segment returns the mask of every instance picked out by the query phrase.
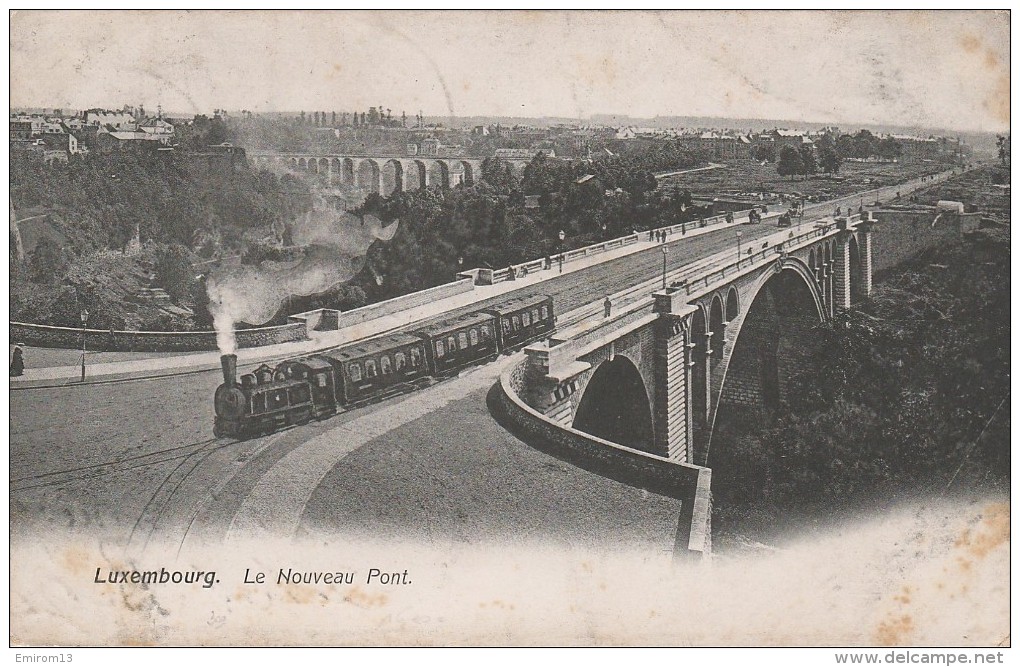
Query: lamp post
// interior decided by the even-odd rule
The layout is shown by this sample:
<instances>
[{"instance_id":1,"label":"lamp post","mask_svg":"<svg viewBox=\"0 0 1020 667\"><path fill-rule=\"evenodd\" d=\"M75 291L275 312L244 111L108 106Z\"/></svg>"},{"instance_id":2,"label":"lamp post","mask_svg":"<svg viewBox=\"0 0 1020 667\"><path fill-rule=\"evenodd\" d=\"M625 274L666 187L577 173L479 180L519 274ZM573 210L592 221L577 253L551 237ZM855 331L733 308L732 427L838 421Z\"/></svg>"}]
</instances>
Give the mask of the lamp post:
<instances>
[{"instance_id":1,"label":"lamp post","mask_svg":"<svg viewBox=\"0 0 1020 667\"><path fill-rule=\"evenodd\" d=\"M742 232L736 231L736 236L738 255L738 264L741 257L741 242Z\"/></svg>"},{"instance_id":2,"label":"lamp post","mask_svg":"<svg viewBox=\"0 0 1020 667\"><path fill-rule=\"evenodd\" d=\"M562 273L563 266L564 260L563 251L564 243L566 236L565 232L561 229L558 233L559 243L559 273Z\"/></svg>"},{"instance_id":3,"label":"lamp post","mask_svg":"<svg viewBox=\"0 0 1020 667\"><path fill-rule=\"evenodd\" d=\"M86 326L89 315L88 309L82 309L80 316L82 324L82 345L81 368L81 382L84 383L86 375Z\"/></svg>"},{"instance_id":4,"label":"lamp post","mask_svg":"<svg viewBox=\"0 0 1020 667\"><path fill-rule=\"evenodd\" d=\"M662 289L665 290L666 288L666 277L667 265L666 263L668 251L668 247L664 244L661 248L663 260L662 283Z\"/></svg>"}]
</instances>

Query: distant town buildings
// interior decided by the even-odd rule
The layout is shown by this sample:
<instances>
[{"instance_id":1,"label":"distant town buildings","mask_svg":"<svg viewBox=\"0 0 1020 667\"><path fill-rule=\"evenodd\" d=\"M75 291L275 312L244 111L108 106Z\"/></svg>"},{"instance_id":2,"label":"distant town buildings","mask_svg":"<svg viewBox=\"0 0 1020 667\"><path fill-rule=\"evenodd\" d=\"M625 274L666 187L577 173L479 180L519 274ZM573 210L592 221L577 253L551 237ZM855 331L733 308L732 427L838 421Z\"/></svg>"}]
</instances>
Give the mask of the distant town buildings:
<instances>
[{"instance_id":1,"label":"distant town buildings","mask_svg":"<svg viewBox=\"0 0 1020 667\"><path fill-rule=\"evenodd\" d=\"M52 114L38 113L12 113L10 117L10 146L12 150L22 150L40 157L46 161L60 160L65 161L71 156L88 152L90 146L96 150L108 152L139 148L154 149L169 149L175 144L175 127L158 111L156 116L147 117L142 107L125 106L117 111L97 108L85 110L77 114L67 115L60 109L54 109Z\"/></svg>"}]
</instances>

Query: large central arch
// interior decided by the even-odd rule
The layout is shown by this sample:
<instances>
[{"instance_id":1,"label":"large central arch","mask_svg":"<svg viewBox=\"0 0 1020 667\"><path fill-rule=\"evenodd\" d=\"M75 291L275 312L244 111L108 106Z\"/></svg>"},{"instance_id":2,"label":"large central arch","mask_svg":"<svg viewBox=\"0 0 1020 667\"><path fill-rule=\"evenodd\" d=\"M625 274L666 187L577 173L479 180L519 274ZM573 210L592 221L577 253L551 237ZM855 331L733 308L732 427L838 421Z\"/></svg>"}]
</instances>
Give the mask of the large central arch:
<instances>
[{"instance_id":1,"label":"large central arch","mask_svg":"<svg viewBox=\"0 0 1020 667\"><path fill-rule=\"evenodd\" d=\"M772 419L781 403L789 394L791 376L805 367L820 341L815 329L825 318L821 295L812 278L809 267L798 264L784 268L768 277L754 294L732 342L732 352L720 378L721 385L703 460L710 467L726 467L727 445L758 430Z\"/></svg>"},{"instance_id":2,"label":"large central arch","mask_svg":"<svg viewBox=\"0 0 1020 667\"><path fill-rule=\"evenodd\" d=\"M626 356L619 355L599 365L587 384L575 414L572 426L577 429L606 440L644 451L652 451L653 437L651 407L647 391L638 368Z\"/></svg>"}]
</instances>

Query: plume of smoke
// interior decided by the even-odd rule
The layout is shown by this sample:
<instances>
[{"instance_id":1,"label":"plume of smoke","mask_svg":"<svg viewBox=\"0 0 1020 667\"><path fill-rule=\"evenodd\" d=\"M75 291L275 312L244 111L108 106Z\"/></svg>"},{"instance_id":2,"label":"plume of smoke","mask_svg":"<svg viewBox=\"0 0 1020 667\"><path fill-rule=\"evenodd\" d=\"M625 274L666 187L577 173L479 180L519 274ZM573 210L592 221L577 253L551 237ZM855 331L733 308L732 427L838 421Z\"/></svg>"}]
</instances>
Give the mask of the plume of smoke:
<instances>
[{"instance_id":1,"label":"plume of smoke","mask_svg":"<svg viewBox=\"0 0 1020 667\"><path fill-rule=\"evenodd\" d=\"M316 295L350 280L363 268L367 251L376 240L388 241L395 235L400 221L385 226L381 220L371 215L358 216L347 212L331 211L318 207L294 223L292 234L300 256L292 261L263 261L257 266L247 265L221 266L214 270L207 280L207 290L219 347L222 354L234 353L236 349L234 327L237 322L259 325L269 321L288 297Z\"/></svg>"}]
</instances>

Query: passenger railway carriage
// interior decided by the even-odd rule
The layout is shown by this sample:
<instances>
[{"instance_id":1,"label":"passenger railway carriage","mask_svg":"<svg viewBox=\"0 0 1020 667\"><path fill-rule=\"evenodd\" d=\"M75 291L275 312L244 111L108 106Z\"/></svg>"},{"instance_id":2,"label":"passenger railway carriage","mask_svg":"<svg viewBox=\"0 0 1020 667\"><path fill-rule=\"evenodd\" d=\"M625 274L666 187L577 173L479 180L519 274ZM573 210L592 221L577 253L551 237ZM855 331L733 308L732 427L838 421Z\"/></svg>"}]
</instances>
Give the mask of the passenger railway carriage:
<instances>
[{"instance_id":1,"label":"passenger railway carriage","mask_svg":"<svg viewBox=\"0 0 1020 667\"><path fill-rule=\"evenodd\" d=\"M214 436L245 438L335 415L339 411L405 391L433 380L449 376L468 366L486 361L551 334L556 329L552 297L540 295L513 299L487 309L449 319L408 332L394 333L282 362L274 368L264 364L236 381L236 355L222 355L224 382L217 388L214 399L215 415Z\"/></svg>"},{"instance_id":2,"label":"passenger railway carriage","mask_svg":"<svg viewBox=\"0 0 1020 667\"><path fill-rule=\"evenodd\" d=\"M543 295L531 297L522 297L508 301L496 307L484 310L498 319L498 343L501 350L510 350L552 333L555 328L552 297Z\"/></svg>"},{"instance_id":3,"label":"passenger railway carriage","mask_svg":"<svg viewBox=\"0 0 1020 667\"><path fill-rule=\"evenodd\" d=\"M441 376L464 367L496 356L499 350L495 334L495 317L487 313L474 313L417 330L416 334L428 345L431 367L437 375Z\"/></svg>"},{"instance_id":4,"label":"passenger railway carriage","mask_svg":"<svg viewBox=\"0 0 1020 667\"><path fill-rule=\"evenodd\" d=\"M420 337L404 334L393 334L320 353L322 357L333 363L338 372L338 402L344 405L357 404L371 398L391 392L394 388L420 379L430 375L425 359L424 344Z\"/></svg>"}]
</instances>

